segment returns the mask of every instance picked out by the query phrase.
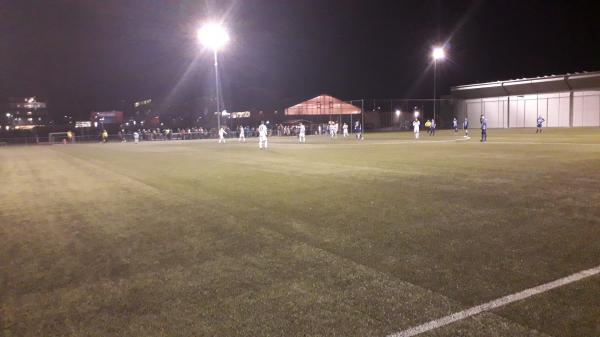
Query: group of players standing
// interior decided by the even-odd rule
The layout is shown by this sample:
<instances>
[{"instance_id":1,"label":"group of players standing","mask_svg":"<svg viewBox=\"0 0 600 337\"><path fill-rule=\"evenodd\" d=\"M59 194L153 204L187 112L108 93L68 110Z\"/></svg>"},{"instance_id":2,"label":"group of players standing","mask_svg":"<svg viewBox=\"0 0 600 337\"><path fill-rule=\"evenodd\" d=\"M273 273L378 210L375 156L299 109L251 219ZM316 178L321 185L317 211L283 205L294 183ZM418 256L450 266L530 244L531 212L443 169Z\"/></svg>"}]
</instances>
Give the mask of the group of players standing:
<instances>
[{"instance_id":1,"label":"group of players standing","mask_svg":"<svg viewBox=\"0 0 600 337\"><path fill-rule=\"evenodd\" d=\"M259 149L268 149L268 129L262 121L257 130L259 137ZM219 139L217 143L225 143L226 141L224 136L228 134L222 126L218 132ZM239 139L238 137L239 142L246 142L245 131L244 127L240 125L239 130Z\"/></svg>"},{"instance_id":2,"label":"group of players standing","mask_svg":"<svg viewBox=\"0 0 600 337\"><path fill-rule=\"evenodd\" d=\"M258 128L259 140L259 149L267 149L268 145L268 129L262 121ZM487 142L487 120L483 113L480 117L481 138L481 142ZM306 127L303 123L299 123L298 127L298 143L306 143ZM331 120L328 125L329 133L332 139L336 138L339 128L339 124ZM419 119L416 119L412 122L415 139L418 139L420 134L420 125L421 123ZM434 119L426 121L425 126L429 128L429 135L435 135L436 121ZM362 129L360 123L356 121L354 128L356 139L362 140ZM538 116L536 123L537 127L536 133L542 133L542 128L545 120L542 116ZM227 133L222 126L218 132L219 138L218 143L226 143L225 136ZM464 135L465 138L469 137L469 122L466 116L463 123ZM246 142L244 126L239 126L239 142ZM347 123L344 123L342 127L344 138L349 136ZM458 122L456 118L453 118L452 126L456 134L458 131ZM319 125L319 135L321 128Z\"/></svg>"},{"instance_id":3,"label":"group of players standing","mask_svg":"<svg viewBox=\"0 0 600 337\"><path fill-rule=\"evenodd\" d=\"M259 149L268 149L268 129L264 122L261 122L257 130L259 138ZM301 122L297 125L298 133L298 143L306 143L306 126ZM339 126L337 122L330 121L328 125L329 134L332 139L337 137ZM362 129L360 122L356 121L354 127L355 134L357 140L362 140ZM218 131L218 143L226 143L225 135L228 134L223 126ZM245 131L244 126L239 126L238 141L246 143ZM350 136L348 131L349 127L346 122L342 126L343 138ZM321 130L319 125L319 135Z\"/></svg>"}]
</instances>

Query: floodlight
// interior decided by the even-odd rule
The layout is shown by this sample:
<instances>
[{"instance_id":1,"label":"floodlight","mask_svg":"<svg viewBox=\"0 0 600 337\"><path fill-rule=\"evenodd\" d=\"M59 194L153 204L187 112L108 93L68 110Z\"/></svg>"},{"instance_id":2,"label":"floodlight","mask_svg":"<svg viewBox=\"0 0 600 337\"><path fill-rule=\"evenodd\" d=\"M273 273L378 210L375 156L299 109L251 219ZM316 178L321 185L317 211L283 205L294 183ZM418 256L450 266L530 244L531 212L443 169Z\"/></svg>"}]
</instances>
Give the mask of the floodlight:
<instances>
[{"instance_id":1,"label":"floodlight","mask_svg":"<svg viewBox=\"0 0 600 337\"><path fill-rule=\"evenodd\" d=\"M443 46L436 46L438 47L433 47L432 52L432 56L434 65L434 69L433 74L434 72L433 91L433 115L434 119L436 119L437 111L437 103L436 98L437 100L436 90L437 64L438 60L441 60L445 59L446 55Z\"/></svg>"},{"instance_id":2,"label":"floodlight","mask_svg":"<svg viewBox=\"0 0 600 337\"><path fill-rule=\"evenodd\" d=\"M395 111L396 116L399 117L401 113L401 110L397 109Z\"/></svg>"},{"instance_id":3,"label":"floodlight","mask_svg":"<svg viewBox=\"0 0 600 337\"><path fill-rule=\"evenodd\" d=\"M434 47L432 52L432 56L434 60L441 60L445 58L445 50L442 48L444 47Z\"/></svg>"},{"instance_id":4,"label":"floodlight","mask_svg":"<svg viewBox=\"0 0 600 337\"><path fill-rule=\"evenodd\" d=\"M206 47L214 50L218 50L222 48L230 39L229 35L226 29L221 25L217 23L212 22L204 24L197 32L197 37L200 43Z\"/></svg>"},{"instance_id":5,"label":"floodlight","mask_svg":"<svg viewBox=\"0 0 600 337\"><path fill-rule=\"evenodd\" d=\"M220 89L218 67L218 50L222 48L230 39L228 32L220 23L210 22L203 25L197 32L197 37L199 42L206 47L212 49L214 53L215 80L216 84L215 86L216 96L216 104L217 126L220 130L221 124L221 114L218 112L221 111L220 104Z\"/></svg>"},{"instance_id":6,"label":"floodlight","mask_svg":"<svg viewBox=\"0 0 600 337\"><path fill-rule=\"evenodd\" d=\"M414 113L415 118L418 118L419 116L419 112L417 109Z\"/></svg>"}]
</instances>

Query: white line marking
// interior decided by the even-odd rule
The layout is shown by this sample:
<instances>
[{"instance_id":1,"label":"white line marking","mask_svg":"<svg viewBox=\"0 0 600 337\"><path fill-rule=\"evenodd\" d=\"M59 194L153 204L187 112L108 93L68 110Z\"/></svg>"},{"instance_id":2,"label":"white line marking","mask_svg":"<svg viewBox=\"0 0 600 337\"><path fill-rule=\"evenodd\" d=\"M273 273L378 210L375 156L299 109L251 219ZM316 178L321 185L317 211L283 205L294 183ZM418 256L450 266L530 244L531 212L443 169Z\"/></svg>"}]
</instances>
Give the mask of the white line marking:
<instances>
[{"instance_id":1,"label":"white line marking","mask_svg":"<svg viewBox=\"0 0 600 337\"><path fill-rule=\"evenodd\" d=\"M458 139L436 140L401 140L379 141L381 142L373 141L359 141L351 143L332 142L328 143L310 143L302 144L302 146L306 145L313 146L331 146L329 145L338 146L357 146L380 145L390 145L413 144L438 143L445 143L460 142L469 140L471 138L460 138ZM280 145L297 145L294 143L275 142L275 141L272 143Z\"/></svg>"},{"instance_id":2,"label":"white line marking","mask_svg":"<svg viewBox=\"0 0 600 337\"><path fill-rule=\"evenodd\" d=\"M548 291L552 289L566 285L595 275L600 274L600 265L593 268L585 270L557 280L524 290L520 292L505 296L495 300L476 306L467 309L423 324L400 332L389 335L386 337L408 337L417 335L464 319L508 304L514 302Z\"/></svg>"},{"instance_id":3,"label":"white line marking","mask_svg":"<svg viewBox=\"0 0 600 337\"><path fill-rule=\"evenodd\" d=\"M565 142L544 142L522 141L495 141L491 140L493 141L489 141L485 144L507 144L528 145L579 145L596 146L600 145L600 143L587 143Z\"/></svg>"}]
</instances>

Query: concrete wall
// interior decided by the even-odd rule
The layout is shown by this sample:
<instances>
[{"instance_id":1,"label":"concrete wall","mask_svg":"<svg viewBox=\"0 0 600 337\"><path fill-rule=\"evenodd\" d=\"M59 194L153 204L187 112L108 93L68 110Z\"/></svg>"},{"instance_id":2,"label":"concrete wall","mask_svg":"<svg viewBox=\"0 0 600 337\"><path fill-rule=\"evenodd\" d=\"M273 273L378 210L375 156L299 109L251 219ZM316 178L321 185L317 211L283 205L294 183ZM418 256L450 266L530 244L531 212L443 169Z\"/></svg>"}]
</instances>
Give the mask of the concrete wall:
<instances>
[{"instance_id":1,"label":"concrete wall","mask_svg":"<svg viewBox=\"0 0 600 337\"><path fill-rule=\"evenodd\" d=\"M535 127L538 114L546 120L545 127L600 127L600 90L587 91L562 92L511 96L505 96L471 99L458 99L455 103L455 112L461 122L467 116L472 127L479 127L479 119L482 113L486 116L489 128L512 128Z\"/></svg>"}]
</instances>

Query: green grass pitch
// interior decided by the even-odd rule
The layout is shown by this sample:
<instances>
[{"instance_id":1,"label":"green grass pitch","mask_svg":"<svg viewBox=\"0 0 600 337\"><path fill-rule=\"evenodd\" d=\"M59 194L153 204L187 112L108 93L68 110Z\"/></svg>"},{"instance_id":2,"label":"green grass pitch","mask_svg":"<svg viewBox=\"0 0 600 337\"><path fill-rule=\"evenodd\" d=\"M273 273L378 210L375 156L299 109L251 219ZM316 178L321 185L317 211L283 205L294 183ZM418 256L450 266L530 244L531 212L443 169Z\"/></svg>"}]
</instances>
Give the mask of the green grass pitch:
<instances>
[{"instance_id":1,"label":"green grass pitch","mask_svg":"<svg viewBox=\"0 0 600 337\"><path fill-rule=\"evenodd\" d=\"M259 151L256 137L241 145L231 138L225 145L212 140L135 143L86 144L0 148L0 336L385 336L457 311L600 265L600 129L548 129L538 136L533 129L516 130L488 130L488 144L479 143L477 130L472 130L472 140L445 130L413 142L411 133L368 134L365 141L309 136L305 145L296 144L294 138L271 138L268 150ZM600 277L595 276L423 334L427 336L600 336Z\"/></svg>"}]
</instances>

